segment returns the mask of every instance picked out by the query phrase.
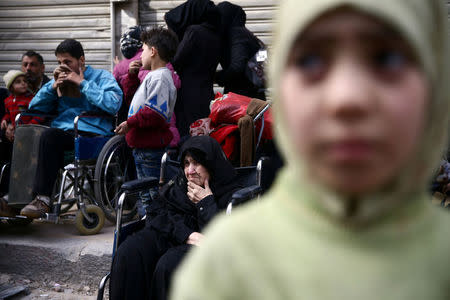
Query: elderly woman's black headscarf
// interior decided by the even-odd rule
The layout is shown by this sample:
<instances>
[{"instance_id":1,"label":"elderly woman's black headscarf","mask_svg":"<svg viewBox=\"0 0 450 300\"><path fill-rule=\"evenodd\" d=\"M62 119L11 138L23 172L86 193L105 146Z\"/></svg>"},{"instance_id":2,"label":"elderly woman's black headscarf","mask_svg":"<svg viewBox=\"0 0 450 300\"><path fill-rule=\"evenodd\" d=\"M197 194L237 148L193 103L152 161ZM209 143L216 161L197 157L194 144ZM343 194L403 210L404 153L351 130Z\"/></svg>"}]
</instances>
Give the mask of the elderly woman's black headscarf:
<instances>
[{"instance_id":1,"label":"elderly woman's black headscarf","mask_svg":"<svg viewBox=\"0 0 450 300\"><path fill-rule=\"evenodd\" d=\"M227 186L227 191L229 188L229 184L235 180L236 173L233 167L226 157L218 142L210 136L196 136L188 139L182 146L180 150L181 155L180 156L181 167L183 170L183 178L184 174L183 163L186 153L191 152L191 153L200 152L203 154L193 158L207 169L210 175L209 185L215 195L220 194L222 189Z\"/></svg>"},{"instance_id":2,"label":"elderly woman's black headscarf","mask_svg":"<svg viewBox=\"0 0 450 300\"><path fill-rule=\"evenodd\" d=\"M208 221L205 216L199 217L197 206L187 197L187 180L184 174L184 167L182 163L177 176L162 188L160 196L151 202L150 210L147 221L148 225L160 232L166 234L177 241L177 243L184 243L189 232L202 230ZM180 150L180 158L183 163L186 154L198 152L202 153L199 163L207 169L210 174L209 185L213 194L214 201L219 210L226 208L233 192L242 187L236 178L236 173L232 165L230 164L217 141L208 136L196 136L188 139L183 145ZM209 205L209 209L213 210L214 205Z\"/></svg>"},{"instance_id":3,"label":"elderly woman's black headscarf","mask_svg":"<svg viewBox=\"0 0 450 300\"><path fill-rule=\"evenodd\" d=\"M172 9L165 14L164 18L166 23L168 27L176 33L181 41L187 28L192 25L200 24L205 22L217 28L220 24L220 17L217 8L213 2L209 0L189 0L184 3Z\"/></svg>"}]
</instances>

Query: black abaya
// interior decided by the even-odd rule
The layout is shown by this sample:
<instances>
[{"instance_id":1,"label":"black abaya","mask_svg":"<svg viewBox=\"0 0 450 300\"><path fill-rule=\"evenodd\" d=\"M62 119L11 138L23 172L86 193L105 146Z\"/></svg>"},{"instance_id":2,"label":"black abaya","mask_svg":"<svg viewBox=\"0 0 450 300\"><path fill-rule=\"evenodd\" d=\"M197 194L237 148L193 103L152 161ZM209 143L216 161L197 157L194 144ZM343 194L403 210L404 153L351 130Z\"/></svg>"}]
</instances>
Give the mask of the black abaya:
<instances>
[{"instance_id":1,"label":"black abaya","mask_svg":"<svg viewBox=\"0 0 450 300\"><path fill-rule=\"evenodd\" d=\"M172 63L180 78L181 82L181 87L178 92L175 108L175 112L177 119L177 127L181 136L185 136L189 134L189 125L198 119L208 117L210 112L209 107L210 101L214 99L213 83L215 72L218 66L221 46L221 40L219 36L218 29L220 22L220 18L219 13L214 3L209 0L188 0L188 1L167 12L165 16L165 20L169 28L178 34L180 43L176 54Z\"/></svg>"},{"instance_id":2,"label":"black abaya","mask_svg":"<svg viewBox=\"0 0 450 300\"><path fill-rule=\"evenodd\" d=\"M181 168L178 176L163 187L158 198L152 201L145 228L128 238L119 248L113 260L110 285L110 299L115 300L122 299L167 299L172 274L185 255L192 246L185 243L192 232L200 232L217 213L225 208L232 194L239 186L235 179L236 174L233 168L226 158L219 144L209 136L198 136L191 138L185 142L181 150L181 159L188 150L196 149L205 154L205 160L202 164L208 171L211 176L210 185L213 195L207 196L195 205L187 196L186 178Z\"/></svg>"}]
</instances>

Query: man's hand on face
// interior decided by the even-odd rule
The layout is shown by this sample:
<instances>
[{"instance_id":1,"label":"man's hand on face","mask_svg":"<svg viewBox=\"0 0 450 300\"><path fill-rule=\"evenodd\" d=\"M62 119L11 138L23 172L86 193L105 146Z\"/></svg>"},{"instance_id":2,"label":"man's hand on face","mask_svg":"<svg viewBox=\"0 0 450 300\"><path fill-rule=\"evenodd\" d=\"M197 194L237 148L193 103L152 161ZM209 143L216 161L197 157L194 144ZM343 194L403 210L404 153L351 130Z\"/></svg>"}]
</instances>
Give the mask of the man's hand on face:
<instances>
[{"instance_id":1,"label":"man's hand on face","mask_svg":"<svg viewBox=\"0 0 450 300\"><path fill-rule=\"evenodd\" d=\"M65 82L72 82L79 86L84 79L84 76L82 68L80 66L79 73L79 74L70 69L68 66L62 64L55 69L53 74L54 74L55 81L52 87L56 90L59 86Z\"/></svg>"},{"instance_id":2,"label":"man's hand on face","mask_svg":"<svg viewBox=\"0 0 450 300\"><path fill-rule=\"evenodd\" d=\"M81 82L84 80L84 76L82 68L80 66L79 71L79 73L73 72L73 71L67 74L66 76L66 80L74 83L78 86L80 86Z\"/></svg>"}]
</instances>

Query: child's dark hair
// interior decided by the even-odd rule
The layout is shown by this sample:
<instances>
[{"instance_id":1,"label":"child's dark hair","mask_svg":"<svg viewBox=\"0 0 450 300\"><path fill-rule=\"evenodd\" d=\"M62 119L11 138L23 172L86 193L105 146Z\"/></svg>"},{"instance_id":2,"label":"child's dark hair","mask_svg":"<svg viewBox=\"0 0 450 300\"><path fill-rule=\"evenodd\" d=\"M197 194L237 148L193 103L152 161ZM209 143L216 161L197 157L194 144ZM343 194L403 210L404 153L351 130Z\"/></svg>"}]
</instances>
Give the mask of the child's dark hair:
<instances>
[{"instance_id":1,"label":"child's dark hair","mask_svg":"<svg viewBox=\"0 0 450 300\"><path fill-rule=\"evenodd\" d=\"M169 63L174 57L179 43L178 38L172 30L161 27L155 27L157 28L148 29L142 32L141 37L142 42L146 44L149 47L154 47L156 48L161 59Z\"/></svg>"},{"instance_id":2,"label":"child's dark hair","mask_svg":"<svg viewBox=\"0 0 450 300\"><path fill-rule=\"evenodd\" d=\"M82 46L81 43L74 39L66 39L58 45L55 51L55 56L59 54L67 53L71 55L73 57L79 60L81 56L84 56L84 51Z\"/></svg>"}]
</instances>

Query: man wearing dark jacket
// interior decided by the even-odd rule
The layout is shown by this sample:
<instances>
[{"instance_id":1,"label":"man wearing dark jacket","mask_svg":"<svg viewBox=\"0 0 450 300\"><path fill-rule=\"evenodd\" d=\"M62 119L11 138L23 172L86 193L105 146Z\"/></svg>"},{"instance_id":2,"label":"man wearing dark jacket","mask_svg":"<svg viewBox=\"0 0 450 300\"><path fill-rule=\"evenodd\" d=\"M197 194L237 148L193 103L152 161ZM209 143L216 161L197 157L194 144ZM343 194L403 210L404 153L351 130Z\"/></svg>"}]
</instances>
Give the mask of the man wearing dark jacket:
<instances>
[{"instance_id":1,"label":"man wearing dark jacket","mask_svg":"<svg viewBox=\"0 0 450 300\"><path fill-rule=\"evenodd\" d=\"M36 94L42 86L51 79L44 74L45 70L45 65L42 56L38 53L34 51L30 50L22 54L21 64L21 68L22 72L26 73L26 76L30 92L33 94Z\"/></svg>"}]
</instances>

